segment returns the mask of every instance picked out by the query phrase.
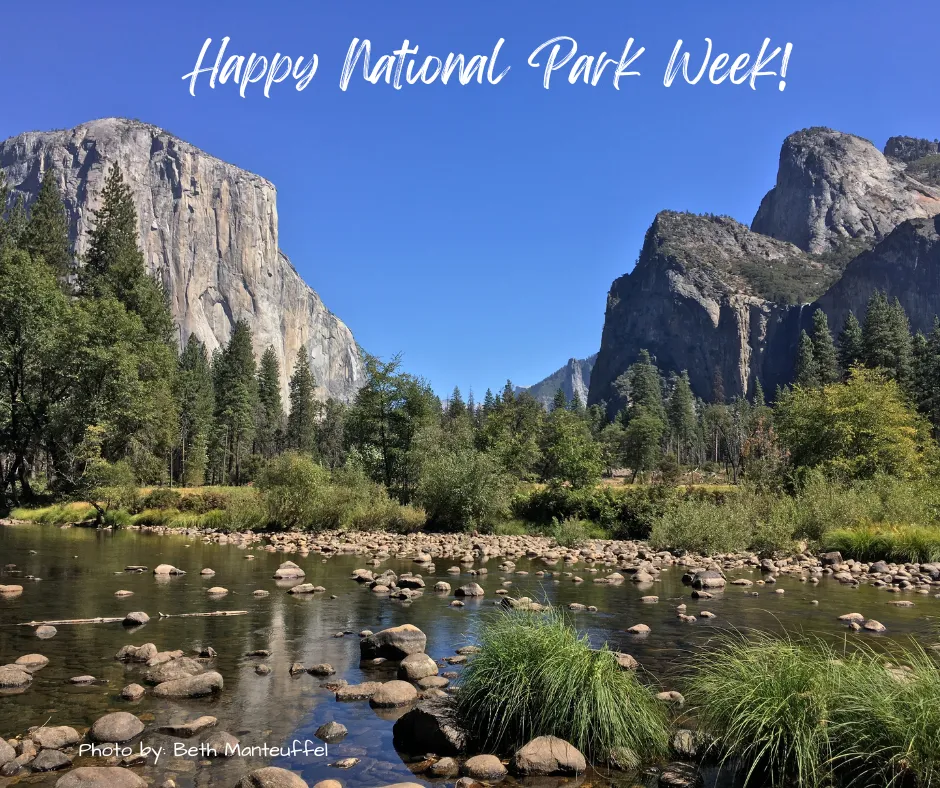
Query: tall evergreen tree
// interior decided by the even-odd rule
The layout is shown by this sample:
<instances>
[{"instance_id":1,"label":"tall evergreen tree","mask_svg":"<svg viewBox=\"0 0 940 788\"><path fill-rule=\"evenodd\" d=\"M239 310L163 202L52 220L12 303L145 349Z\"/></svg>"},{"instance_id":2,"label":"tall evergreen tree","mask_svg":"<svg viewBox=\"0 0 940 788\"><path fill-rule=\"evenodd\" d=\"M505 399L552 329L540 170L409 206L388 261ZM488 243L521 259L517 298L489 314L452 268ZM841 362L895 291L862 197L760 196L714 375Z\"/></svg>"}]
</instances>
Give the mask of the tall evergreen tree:
<instances>
[{"instance_id":1,"label":"tall evergreen tree","mask_svg":"<svg viewBox=\"0 0 940 788\"><path fill-rule=\"evenodd\" d=\"M255 442L256 453L265 458L271 458L280 450L283 439L284 417L280 386L280 366L277 354L273 347L269 346L261 356L257 376L258 406L256 419Z\"/></svg>"},{"instance_id":2,"label":"tall evergreen tree","mask_svg":"<svg viewBox=\"0 0 940 788\"><path fill-rule=\"evenodd\" d=\"M755 378L755 383L753 397L753 403L756 408L764 408L766 404L766 399L763 387L759 378Z\"/></svg>"},{"instance_id":3,"label":"tall evergreen tree","mask_svg":"<svg viewBox=\"0 0 940 788\"><path fill-rule=\"evenodd\" d=\"M559 386L556 390L551 403L550 410L552 411L567 408L567 398L562 387Z\"/></svg>"},{"instance_id":4,"label":"tall evergreen tree","mask_svg":"<svg viewBox=\"0 0 940 788\"><path fill-rule=\"evenodd\" d=\"M813 342L804 329L800 334L795 370L795 381L796 385L806 388L819 386L820 382L817 364L814 354Z\"/></svg>"},{"instance_id":5,"label":"tall evergreen tree","mask_svg":"<svg viewBox=\"0 0 940 788\"><path fill-rule=\"evenodd\" d=\"M628 400L629 408L642 407L665 424L666 416L662 393L662 380L659 369L654 363L648 351L644 349L639 352L638 360L630 366L626 374L626 392L623 391L623 382L619 384L622 394L626 393Z\"/></svg>"},{"instance_id":6,"label":"tall evergreen tree","mask_svg":"<svg viewBox=\"0 0 940 788\"><path fill-rule=\"evenodd\" d=\"M214 407L214 394L211 370L205 346L195 335L191 335L179 360L179 370L176 383L176 396L179 402L180 430L178 443L179 461L178 479L188 486L197 486L204 483L208 457L207 452Z\"/></svg>"},{"instance_id":7,"label":"tall evergreen tree","mask_svg":"<svg viewBox=\"0 0 940 788\"><path fill-rule=\"evenodd\" d=\"M905 390L909 387L912 374L912 339L909 320L905 310L896 297L889 307L889 327L891 335L891 345L894 357L891 374Z\"/></svg>"},{"instance_id":8,"label":"tall evergreen tree","mask_svg":"<svg viewBox=\"0 0 940 788\"><path fill-rule=\"evenodd\" d=\"M687 371L683 370L682 374L677 379L668 403L668 420L673 444L675 448L677 463L682 464L684 450L692 439L696 426L696 416L693 396Z\"/></svg>"},{"instance_id":9,"label":"tall evergreen tree","mask_svg":"<svg viewBox=\"0 0 940 788\"><path fill-rule=\"evenodd\" d=\"M235 325L229 341L224 350L214 356L212 369L215 395L214 453L218 482L239 484L243 479L244 465L250 455L255 429L255 416L258 397L256 377L256 365L253 349L251 328L245 320L238 320Z\"/></svg>"},{"instance_id":10,"label":"tall evergreen tree","mask_svg":"<svg viewBox=\"0 0 940 788\"><path fill-rule=\"evenodd\" d=\"M839 382L841 375L836 350L829 328L826 313L818 308L813 315L813 332L812 336L813 352L819 382L823 385Z\"/></svg>"},{"instance_id":11,"label":"tall evergreen tree","mask_svg":"<svg viewBox=\"0 0 940 788\"><path fill-rule=\"evenodd\" d=\"M174 331L163 286L146 272L143 254L138 245L138 220L131 192L124 180L119 165L115 162L109 171L101 197L101 207L94 212L94 226L89 237L89 244L80 278L81 292L86 296L97 297L113 296L130 311L138 315L151 335L166 342L172 342Z\"/></svg>"},{"instance_id":12,"label":"tall evergreen tree","mask_svg":"<svg viewBox=\"0 0 940 788\"><path fill-rule=\"evenodd\" d=\"M316 433L319 414L319 405L315 397L316 382L310 368L307 347L303 344L298 351L294 368L289 385L289 399L290 409L287 421L286 437L288 446L295 450L311 454L316 451Z\"/></svg>"},{"instance_id":13,"label":"tall evergreen tree","mask_svg":"<svg viewBox=\"0 0 940 788\"><path fill-rule=\"evenodd\" d=\"M891 308L886 296L882 291L876 290L869 299L863 330L863 358L865 365L871 368L889 371L894 369L896 360L895 351L895 335L892 323Z\"/></svg>"},{"instance_id":14,"label":"tall evergreen tree","mask_svg":"<svg viewBox=\"0 0 940 788\"><path fill-rule=\"evenodd\" d=\"M36 200L31 207L29 218L24 231L21 246L35 259L42 259L63 282L71 271L71 259L66 210L52 168L47 168L44 174L40 190Z\"/></svg>"},{"instance_id":15,"label":"tall evergreen tree","mask_svg":"<svg viewBox=\"0 0 940 788\"><path fill-rule=\"evenodd\" d=\"M851 367L862 362L865 354L862 328L854 313L850 311L839 337L839 362L844 375L847 375Z\"/></svg>"}]
</instances>

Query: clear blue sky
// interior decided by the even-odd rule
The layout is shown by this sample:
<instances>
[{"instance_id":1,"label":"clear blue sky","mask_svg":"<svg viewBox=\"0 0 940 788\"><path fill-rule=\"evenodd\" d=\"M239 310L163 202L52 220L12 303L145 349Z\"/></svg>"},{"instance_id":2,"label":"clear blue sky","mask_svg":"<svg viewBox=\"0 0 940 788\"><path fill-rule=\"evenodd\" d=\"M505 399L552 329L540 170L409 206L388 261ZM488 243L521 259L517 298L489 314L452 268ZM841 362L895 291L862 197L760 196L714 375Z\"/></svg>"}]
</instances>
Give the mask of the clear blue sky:
<instances>
[{"instance_id":1,"label":"clear blue sky","mask_svg":"<svg viewBox=\"0 0 940 788\"><path fill-rule=\"evenodd\" d=\"M880 147L891 134L940 137L936 45L940 14L935 0L894 4L870 2L578 2L479 0L475 2L338 0L131 3L93 0L80 4L48 1L5 6L4 79L0 84L0 138L31 129L63 128L102 116L132 116L165 128L211 153L267 177L278 186L281 247L367 350L386 357L401 350L407 369L428 378L439 393L472 386L479 399L487 386L534 383L573 356L584 357L598 349L607 291L613 279L631 269L654 212L664 208L723 213L748 223L774 177L780 143L787 133L810 125L827 125L867 137ZM486 53L503 36L500 64L513 67L499 86L405 86L401 91L355 78L346 93L337 87L343 60L351 38L371 38L375 53L391 52L407 37L421 54ZM230 53L319 53L319 72L303 93L284 82L266 100L256 85L243 100L231 84L210 91L202 80L193 99L181 76L192 69L204 39L231 36ZM678 37L701 52L709 35L717 52L756 53L764 37L794 45L784 92L768 77L753 92L745 85L661 85L668 57ZM643 76L624 80L618 93L606 79L596 87L568 84L560 71L548 92L526 60L538 44L558 35L573 36L584 54L619 53L630 36L648 50L635 64Z\"/></svg>"}]
</instances>

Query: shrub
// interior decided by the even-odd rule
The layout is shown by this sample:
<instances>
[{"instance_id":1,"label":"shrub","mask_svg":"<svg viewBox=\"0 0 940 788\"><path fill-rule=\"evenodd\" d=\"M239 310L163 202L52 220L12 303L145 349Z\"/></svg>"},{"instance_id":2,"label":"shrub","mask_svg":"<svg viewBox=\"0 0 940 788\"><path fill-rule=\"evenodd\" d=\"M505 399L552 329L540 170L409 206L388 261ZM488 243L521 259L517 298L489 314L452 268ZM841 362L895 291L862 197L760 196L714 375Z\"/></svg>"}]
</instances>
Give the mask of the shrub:
<instances>
[{"instance_id":1,"label":"shrub","mask_svg":"<svg viewBox=\"0 0 940 788\"><path fill-rule=\"evenodd\" d=\"M179 514L178 510L169 508L148 508L133 516L132 521L134 525L147 526L165 526L172 522Z\"/></svg>"},{"instance_id":2,"label":"shrub","mask_svg":"<svg viewBox=\"0 0 940 788\"><path fill-rule=\"evenodd\" d=\"M844 556L863 561L890 560L904 563L908 562L931 563L940 560L940 528L934 527L902 526L864 526L855 528L843 528L832 531L826 535L822 542L825 549L840 551Z\"/></svg>"},{"instance_id":3,"label":"shrub","mask_svg":"<svg viewBox=\"0 0 940 788\"><path fill-rule=\"evenodd\" d=\"M494 613L481 624L480 652L472 657L462 677L457 695L457 711L485 749L507 753L539 735L555 735L573 744L591 760L629 768L666 753L669 728L663 707L631 671L621 669L611 651L592 649L586 636L579 636L558 611L536 614L520 611Z\"/></svg>"},{"instance_id":4,"label":"shrub","mask_svg":"<svg viewBox=\"0 0 940 788\"><path fill-rule=\"evenodd\" d=\"M133 517L129 512L123 509L109 509L103 513L101 521L104 526L117 529L118 528L127 527L133 524Z\"/></svg>"},{"instance_id":5,"label":"shrub","mask_svg":"<svg viewBox=\"0 0 940 788\"><path fill-rule=\"evenodd\" d=\"M606 538L606 534L598 527L589 522L572 518L568 518L560 522L556 520L547 531L547 535L551 537L562 547L576 547L582 545L590 539Z\"/></svg>"},{"instance_id":6,"label":"shrub","mask_svg":"<svg viewBox=\"0 0 940 788\"><path fill-rule=\"evenodd\" d=\"M310 458L299 454L287 453L273 459L262 469L258 482L270 523L276 527L288 529L312 529L320 524L315 521L321 510L321 499L323 490L329 483L329 473Z\"/></svg>"},{"instance_id":7,"label":"shrub","mask_svg":"<svg viewBox=\"0 0 940 788\"><path fill-rule=\"evenodd\" d=\"M13 509L10 513L11 519L23 520L48 525L60 525L68 523L82 522L96 517L97 511L91 504L80 502L72 502L33 509L23 508Z\"/></svg>"},{"instance_id":8,"label":"shrub","mask_svg":"<svg viewBox=\"0 0 940 788\"><path fill-rule=\"evenodd\" d=\"M183 496L176 489L168 488L155 488L142 498L141 505L145 510L152 509L175 509L179 508Z\"/></svg>"},{"instance_id":9,"label":"shrub","mask_svg":"<svg viewBox=\"0 0 940 788\"><path fill-rule=\"evenodd\" d=\"M740 762L746 770L745 785L762 785L767 778L775 785L790 784L812 786L825 784L831 772L831 750L828 727L832 709L835 664L829 649L818 643L802 643L759 635L752 638L728 637L716 649L703 652L693 666L687 694L702 729L718 738L717 744L724 762Z\"/></svg>"},{"instance_id":10,"label":"shrub","mask_svg":"<svg viewBox=\"0 0 940 788\"><path fill-rule=\"evenodd\" d=\"M491 456L471 448L433 452L422 464L416 498L424 508L431 526L444 531L466 531L484 528L508 516L509 506L509 486L505 475Z\"/></svg>"}]
</instances>

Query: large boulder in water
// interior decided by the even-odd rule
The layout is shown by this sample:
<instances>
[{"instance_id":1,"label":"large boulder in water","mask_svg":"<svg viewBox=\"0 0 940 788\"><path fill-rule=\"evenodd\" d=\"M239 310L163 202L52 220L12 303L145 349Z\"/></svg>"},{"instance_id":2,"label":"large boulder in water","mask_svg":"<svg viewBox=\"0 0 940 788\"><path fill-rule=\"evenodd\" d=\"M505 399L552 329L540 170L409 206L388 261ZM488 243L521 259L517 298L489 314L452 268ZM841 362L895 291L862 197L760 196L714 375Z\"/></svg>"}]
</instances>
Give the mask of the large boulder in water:
<instances>
[{"instance_id":1,"label":"large boulder in water","mask_svg":"<svg viewBox=\"0 0 940 788\"><path fill-rule=\"evenodd\" d=\"M42 748L51 749L59 749L70 746L77 743L82 738L74 728L67 726L59 726L47 727L43 726L36 729L29 735L32 741Z\"/></svg>"},{"instance_id":2,"label":"large boulder in water","mask_svg":"<svg viewBox=\"0 0 940 788\"><path fill-rule=\"evenodd\" d=\"M438 755L458 755L466 751L469 735L456 719L452 699L448 697L421 700L415 708L409 711L396 721L393 728L393 736L395 747L403 752L411 754L421 754L432 752Z\"/></svg>"},{"instance_id":3,"label":"large boulder in water","mask_svg":"<svg viewBox=\"0 0 940 788\"><path fill-rule=\"evenodd\" d=\"M154 643L146 643L140 646L128 645L123 646L115 655L115 659L126 662L139 662L146 663L159 653Z\"/></svg>"},{"instance_id":4,"label":"large boulder in water","mask_svg":"<svg viewBox=\"0 0 940 788\"><path fill-rule=\"evenodd\" d=\"M401 660L412 654L424 652L427 640L425 634L418 628L410 624L405 624L400 626L386 629L364 638L360 642L361 659L368 660L379 658L394 660Z\"/></svg>"},{"instance_id":5,"label":"large boulder in water","mask_svg":"<svg viewBox=\"0 0 940 788\"><path fill-rule=\"evenodd\" d=\"M305 577L305 572L298 565L291 561L286 561L280 565L274 574L274 579L301 579Z\"/></svg>"},{"instance_id":6,"label":"large boulder in water","mask_svg":"<svg viewBox=\"0 0 940 788\"><path fill-rule=\"evenodd\" d=\"M129 769L121 767L80 767L70 771L58 779L54 788L147 788L147 783L140 777Z\"/></svg>"},{"instance_id":7,"label":"large boulder in water","mask_svg":"<svg viewBox=\"0 0 940 788\"><path fill-rule=\"evenodd\" d=\"M30 684L33 679L31 673L21 666L13 664L0 666L0 689L15 689L24 687Z\"/></svg>"},{"instance_id":8,"label":"large boulder in water","mask_svg":"<svg viewBox=\"0 0 940 788\"><path fill-rule=\"evenodd\" d=\"M145 681L151 684L158 684L198 675L204 672L205 668L199 661L188 657L180 657L151 668L145 675Z\"/></svg>"},{"instance_id":9,"label":"large boulder in water","mask_svg":"<svg viewBox=\"0 0 940 788\"><path fill-rule=\"evenodd\" d=\"M213 671L198 675L165 682L155 686L154 695L158 697L169 698L184 698L201 697L221 692L223 685L223 677L218 673Z\"/></svg>"},{"instance_id":10,"label":"large boulder in water","mask_svg":"<svg viewBox=\"0 0 940 788\"><path fill-rule=\"evenodd\" d=\"M586 761L582 753L570 743L554 736L540 736L529 742L516 752L511 762L512 770L519 775L569 775L584 772L586 768Z\"/></svg>"},{"instance_id":11,"label":"large boulder in water","mask_svg":"<svg viewBox=\"0 0 940 788\"><path fill-rule=\"evenodd\" d=\"M99 743L120 743L128 741L141 734L146 726L135 716L127 712L113 712L100 717L92 726L89 732L90 738Z\"/></svg>"},{"instance_id":12,"label":"large boulder in water","mask_svg":"<svg viewBox=\"0 0 940 788\"><path fill-rule=\"evenodd\" d=\"M719 570L702 570L695 573L691 584L694 589L709 589L724 588L726 584L726 580Z\"/></svg>"}]
</instances>

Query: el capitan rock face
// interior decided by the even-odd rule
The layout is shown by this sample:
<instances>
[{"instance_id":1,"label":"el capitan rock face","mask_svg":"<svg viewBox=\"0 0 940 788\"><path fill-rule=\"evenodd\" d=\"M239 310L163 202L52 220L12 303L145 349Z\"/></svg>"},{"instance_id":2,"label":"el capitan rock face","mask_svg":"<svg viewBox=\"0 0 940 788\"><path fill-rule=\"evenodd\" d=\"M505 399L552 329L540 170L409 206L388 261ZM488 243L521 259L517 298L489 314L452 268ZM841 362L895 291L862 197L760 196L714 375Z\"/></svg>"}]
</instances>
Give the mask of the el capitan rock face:
<instances>
[{"instance_id":1,"label":"el capitan rock face","mask_svg":"<svg viewBox=\"0 0 940 788\"><path fill-rule=\"evenodd\" d=\"M132 120L109 118L86 123L69 130L24 133L0 143L0 170L14 190L32 199L37 193L45 170L52 167L67 205L70 233L77 256L84 254L106 174L112 162L117 161L132 192L140 221L140 243L148 267L168 288L172 311L184 340L193 334L205 343L209 352L226 343L236 320L246 319L251 326L258 355L270 344L278 353L284 392L299 347L306 343L318 385L318 396L349 400L360 387L363 373L359 350L348 327L327 309L316 292L305 283L278 246L278 222L275 186L265 179L217 159L157 127Z\"/></svg>"},{"instance_id":2,"label":"el capitan rock face","mask_svg":"<svg viewBox=\"0 0 940 788\"><path fill-rule=\"evenodd\" d=\"M816 253L831 252L851 241L861 243L881 240L904 220L915 218L928 218L940 212L940 189L920 182L906 174L903 162L889 160L868 141L854 135L817 127L797 132L786 138L781 150L776 185L763 199L752 223L752 230L794 244L805 251Z\"/></svg>"}]
</instances>

